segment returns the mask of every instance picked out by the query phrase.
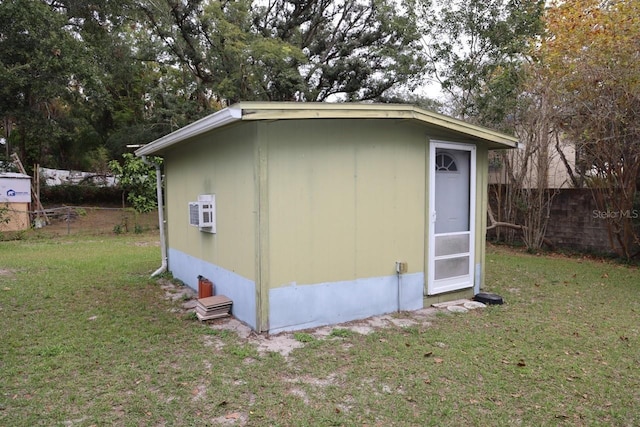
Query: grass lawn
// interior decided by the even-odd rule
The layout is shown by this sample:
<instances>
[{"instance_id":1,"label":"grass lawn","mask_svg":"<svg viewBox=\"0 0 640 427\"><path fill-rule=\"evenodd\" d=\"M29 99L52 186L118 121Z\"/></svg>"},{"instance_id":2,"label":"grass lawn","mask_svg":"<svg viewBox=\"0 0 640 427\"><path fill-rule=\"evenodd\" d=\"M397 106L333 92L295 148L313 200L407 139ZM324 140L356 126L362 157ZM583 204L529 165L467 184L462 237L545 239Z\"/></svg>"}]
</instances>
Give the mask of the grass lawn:
<instances>
[{"instance_id":1,"label":"grass lawn","mask_svg":"<svg viewBox=\"0 0 640 427\"><path fill-rule=\"evenodd\" d=\"M160 265L155 234L0 242L0 426L174 425L397 426L577 425L640 426L640 271L636 268L587 258L529 255L501 248L489 248L485 290L503 295L506 304L460 314L440 313L406 328L387 327L364 336L339 326L327 337L319 340L311 330L290 335L305 344L285 358L277 353L259 353L255 345L229 331L215 330L177 309L182 304L164 299L165 291L148 275Z\"/></svg>"}]
</instances>

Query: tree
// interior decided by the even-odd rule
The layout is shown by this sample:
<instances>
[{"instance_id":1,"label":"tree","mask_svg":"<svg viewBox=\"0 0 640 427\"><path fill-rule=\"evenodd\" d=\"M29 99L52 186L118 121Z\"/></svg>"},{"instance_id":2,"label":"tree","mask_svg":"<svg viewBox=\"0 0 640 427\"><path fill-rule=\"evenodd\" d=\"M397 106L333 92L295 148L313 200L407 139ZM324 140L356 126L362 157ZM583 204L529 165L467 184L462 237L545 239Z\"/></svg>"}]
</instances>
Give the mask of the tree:
<instances>
[{"instance_id":1,"label":"tree","mask_svg":"<svg viewBox=\"0 0 640 427\"><path fill-rule=\"evenodd\" d=\"M125 150L126 145L154 139L191 120L193 116L174 124L189 109L184 101L167 113L163 99L181 95L165 95L156 84L162 72L154 56L147 55L139 47L141 25L137 24L137 13L130 0L11 0L0 3L0 117L7 143L5 149L7 157L16 149L28 169L35 162L52 167L79 169L89 168L104 157L105 149L109 158L119 157Z\"/></svg>"},{"instance_id":2,"label":"tree","mask_svg":"<svg viewBox=\"0 0 640 427\"><path fill-rule=\"evenodd\" d=\"M0 2L0 129L6 141L6 156L17 150L27 168L37 162L52 167L81 169L102 162L106 152L111 159L119 157L128 145L153 140L226 105L241 100L288 100L303 101L392 99L386 92L418 78L421 67L419 36L412 11L413 0L400 4L394 0L277 0L263 1L239 0L231 2L208 0L6 0Z\"/></svg>"},{"instance_id":3,"label":"tree","mask_svg":"<svg viewBox=\"0 0 640 427\"><path fill-rule=\"evenodd\" d=\"M117 178L118 183L127 194L127 199L135 210L140 213L146 213L151 211L157 207L156 169L154 164L161 164L162 159L157 157L150 158L151 164L146 163L143 159L136 157L130 153L124 153L122 164L114 160L109 163L110 168Z\"/></svg>"},{"instance_id":4,"label":"tree","mask_svg":"<svg viewBox=\"0 0 640 427\"><path fill-rule=\"evenodd\" d=\"M541 17L545 2L541 0L462 0L442 1L422 0L421 5L421 23L425 39L425 52L429 74L440 83L452 106L449 113L481 124L512 131L514 127L513 114L524 83L523 65L526 61L530 40L542 32Z\"/></svg>"},{"instance_id":5,"label":"tree","mask_svg":"<svg viewBox=\"0 0 640 427\"><path fill-rule=\"evenodd\" d=\"M156 88L162 70L157 66L156 57L144 50L145 27L137 22L140 16L132 0L57 0L54 4L57 11L66 17L69 29L84 47L82 75L78 78L80 91L84 95L74 106L73 113L76 120L87 124L84 130L75 140L76 145L69 147L73 153L88 153L75 160L75 164L91 165L103 148L107 150L111 158L120 158L127 145L152 140L171 131L171 126L155 115L159 92Z\"/></svg>"},{"instance_id":6,"label":"tree","mask_svg":"<svg viewBox=\"0 0 640 427\"><path fill-rule=\"evenodd\" d=\"M43 2L27 0L4 0L0 5L0 116L15 129L9 137L7 143L17 145L22 159L28 166L51 153L49 143L53 140L68 138L74 131L73 123L67 121L74 94L69 91L69 83L74 81L79 69L78 55L84 48L65 28L67 22L65 18Z\"/></svg>"},{"instance_id":7,"label":"tree","mask_svg":"<svg viewBox=\"0 0 640 427\"><path fill-rule=\"evenodd\" d=\"M251 65L256 50L269 47L259 45L259 40L250 33L250 1L222 2L197 1L185 2L172 0L148 1L143 0L138 3L138 7L144 14L150 25L149 31L153 45L148 47L158 50L154 53L164 65L179 68L190 73L192 82L187 88L189 95L202 111L210 111L225 100L256 99L258 88L255 79L262 78ZM300 52L293 52L290 48L292 56L283 55L278 59L282 68L296 68L295 58L300 56Z\"/></svg>"},{"instance_id":8,"label":"tree","mask_svg":"<svg viewBox=\"0 0 640 427\"><path fill-rule=\"evenodd\" d=\"M637 255L634 251L640 243L639 231L634 223L634 206L640 178L640 19L640 3L636 0L567 0L554 3L545 16L547 31L537 50L538 65L551 92L555 94L554 103L556 107L555 122L575 144L580 157L579 169L583 171L586 183L592 190L602 218L607 220L610 244L619 256L628 259Z\"/></svg>"},{"instance_id":9,"label":"tree","mask_svg":"<svg viewBox=\"0 0 640 427\"><path fill-rule=\"evenodd\" d=\"M552 122L553 106L547 85L534 67L526 67L526 83L518 100L518 107L514 112L514 121L517 134L520 140L521 148L513 150L502 150L496 153L503 169L506 187L493 186L493 190L498 210L498 221L495 220L491 207L489 206L490 225L488 229L499 227L504 227L521 231L520 237L529 251L537 251L545 244L553 248L553 243L545 237L552 201L558 190L549 187L549 172L554 154L553 150L557 131ZM510 240L514 236L507 236Z\"/></svg>"},{"instance_id":10,"label":"tree","mask_svg":"<svg viewBox=\"0 0 640 427\"><path fill-rule=\"evenodd\" d=\"M417 54L420 47L414 19L410 13L400 14L392 2L385 0L309 0L253 2L249 0L226 2L200 0L187 3L171 0L153 2L141 0L138 4L151 24L152 34L166 50L163 57L190 72L194 78L194 92L204 109L241 100L272 100L323 101L339 94L349 100L377 98L394 86L416 77L421 69L421 61Z\"/></svg>"},{"instance_id":11,"label":"tree","mask_svg":"<svg viewBox=\"0 0 640 427\"><path fill-rule=\"evenodd\" d=\"M409 104L417 106L424 109L436 112L441 112L445 109L443 103L439 100L428 97L428 96L413 92L407 88L395 89L386 91L385 94L377 98L376 102L384 103L403 104Z\"/></svg>"},{"instance_id":12,"label":"tree","mask_svg":"<svg viewBox=\"0 0 640 427\"><path fill-rule=\"evenodd\" d=\"M253 20L257 31L264 37L276 37L302 51L307 59L299 71L304 84L302 92L297 98L308 101L324 101L335 95L341 95L347 100L365 100L380 99L388 90L403 84L412 84L423 71L420 40L415 13L415 1L396 2L387 0L342 0L338 1L324 0L270 0L266 6L257 8Z\"/></svg>"}]
</instances>

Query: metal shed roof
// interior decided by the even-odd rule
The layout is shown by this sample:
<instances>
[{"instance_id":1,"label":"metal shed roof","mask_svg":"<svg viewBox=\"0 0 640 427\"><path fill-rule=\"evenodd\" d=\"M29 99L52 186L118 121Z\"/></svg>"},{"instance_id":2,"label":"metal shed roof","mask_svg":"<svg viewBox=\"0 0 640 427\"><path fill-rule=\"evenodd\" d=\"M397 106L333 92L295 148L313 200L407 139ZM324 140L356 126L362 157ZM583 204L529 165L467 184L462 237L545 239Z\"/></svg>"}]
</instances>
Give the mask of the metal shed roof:
<instances>
[{"instance_id":1,"label":"metal shed roof","mask_svg":"<svg viewBox=\"0 0 640 427\"><path fill-rule=\"evenodd\" d=\"M485 127L475 125L444 115L410 105L392 104L289 102L241 102L214 113L154 141L135 151L136 156L153 155L183 141L221 127L241 121L309 119L396 119L409 120L421 123L434 130L437 134L455 136L487 144L490 149L515 148L519 145L517 138Z\"/></svg>"},{"instance_id":2,"label":"metal shed roof","mask_svg":"<svg viewBox=\"0 0 640 427\"><path fill-rule=\"evenodd\" d=\"M0 178L20 179L29 179L32 178L28 175L20 173L12 172L0 172Z\"/></svg>"}]
</instances>

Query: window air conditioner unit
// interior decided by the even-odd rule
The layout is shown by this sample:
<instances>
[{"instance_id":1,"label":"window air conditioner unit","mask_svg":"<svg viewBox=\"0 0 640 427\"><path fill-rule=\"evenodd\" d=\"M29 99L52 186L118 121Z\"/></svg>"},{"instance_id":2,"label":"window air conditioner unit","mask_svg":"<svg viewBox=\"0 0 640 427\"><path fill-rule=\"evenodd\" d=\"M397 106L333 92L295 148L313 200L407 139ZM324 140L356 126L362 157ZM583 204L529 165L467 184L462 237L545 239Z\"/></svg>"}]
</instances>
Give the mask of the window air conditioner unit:
<instances>
[{"instance_id":1,"label":"window air conditioner unit","mask_svg":"<svg viewBox=\"0 0 640 427\"><path fill-rule=\"evenodd\" d=\"M189 221L190 225L199 227L200 230L205 232L216 233L216 216L215 211L216 204L215 199L215 195L198 195L198 202L189 202Z\"/></svg>"}]
</instances>

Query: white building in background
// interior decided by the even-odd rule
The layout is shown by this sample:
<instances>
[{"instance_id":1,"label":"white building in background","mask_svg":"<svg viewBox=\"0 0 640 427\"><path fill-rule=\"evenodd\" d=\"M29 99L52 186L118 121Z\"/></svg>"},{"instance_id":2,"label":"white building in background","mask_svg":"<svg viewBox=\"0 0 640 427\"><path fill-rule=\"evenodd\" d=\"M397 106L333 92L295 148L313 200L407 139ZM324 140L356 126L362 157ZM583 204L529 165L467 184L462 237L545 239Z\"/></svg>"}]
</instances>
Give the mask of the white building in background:
<instances>
[{"instance_id":1,"label":"white building in background","mask_svg":"<svg viewBox=\"0 0 640 427\"><path fill-rule=\"evenodd\" d=\"M51 186L70 184L77 185L84 181L84 182L89 181L95 185L111 187L117 184L116 178L112 175L100 174L93 172L74 171L45 168L40 167L40 175L45 181L46 185Z\"/></svg>"},{"instance_id":2,"label":"white building in background","mask_svg":"<svg viewBox=\"0 0 640 427\"><path fill-rule=\"evenodd\" d=\"M550 146L548 151L547 188L554 189L569 188L573 187L569 174L560 154L554 146ZM507 174L507 170L500 157L494 153L494 157L489 160L489 184L510 184L510 180ZM538 155L534 153L529 160L523 183L523 188L537 188L538 184L538 162L545 161ZM571 168L575 170L576 162L576 153L574 144L563 144L560 148ZM524 155L524 145L521 145L518 150L511 150L507 153L511 158L515 168L522 167Z\"/></svg>"}]
</instances>

